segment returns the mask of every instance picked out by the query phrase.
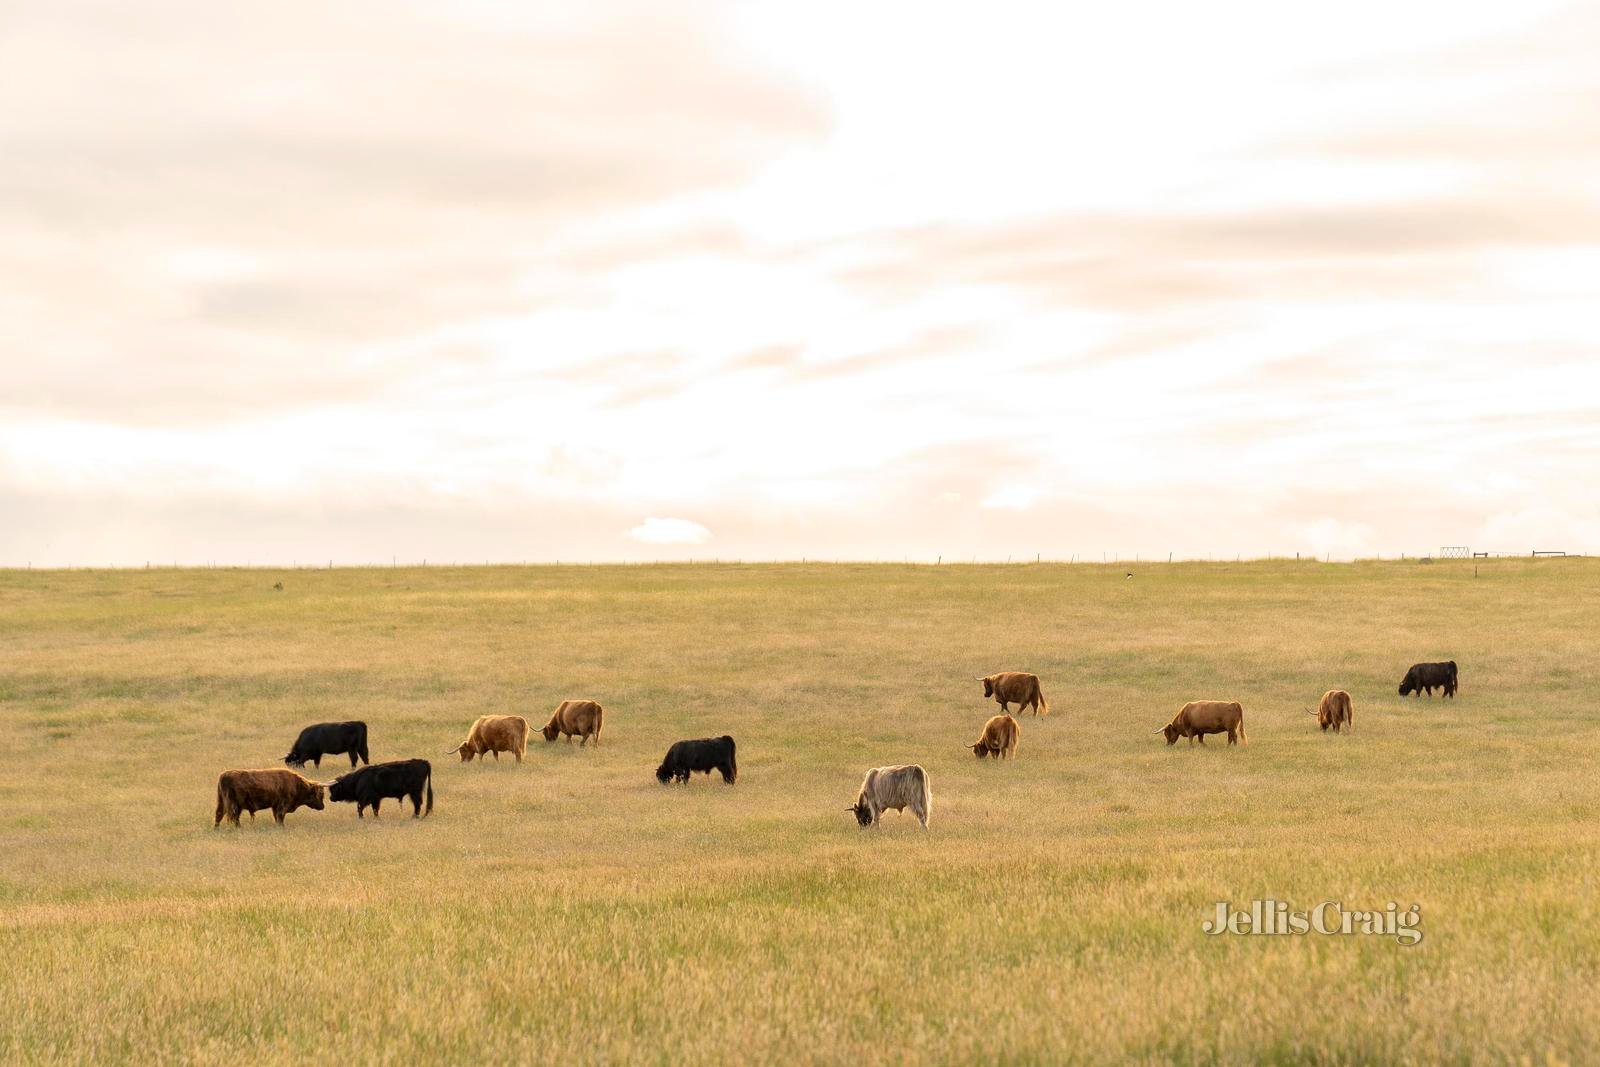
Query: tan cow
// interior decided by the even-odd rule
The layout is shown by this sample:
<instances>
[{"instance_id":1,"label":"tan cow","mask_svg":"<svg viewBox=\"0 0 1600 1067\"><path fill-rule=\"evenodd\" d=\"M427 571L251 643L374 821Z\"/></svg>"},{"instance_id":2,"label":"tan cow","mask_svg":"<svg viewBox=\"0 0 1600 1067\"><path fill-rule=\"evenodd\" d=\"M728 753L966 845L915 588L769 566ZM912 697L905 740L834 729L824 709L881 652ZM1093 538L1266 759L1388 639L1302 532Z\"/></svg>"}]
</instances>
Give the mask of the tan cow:
<instances>
[{"instance_id":1,"label":"tan cow","mask_svg":"<svg viewBox=\"0 0 1600 1067\"><path fill-rule=\"evenodd\" d=\"M868 771L855 804L846 810L854 813L861 827L878 826L883 811L891 809L901 811L909 807L923 829L927 831L931 810L931 791L926 771L919 765L876 767Z\"/></svg>"},{"instance_id":2,"label":"tan cow","mask_svg":"<svg viewBox=\"0 0 1600 1067\"><path fill-rule=\"evenodd\" d=\"M1315 715L1321 728L1324 732L1331 728L1337 734L1342 727L1353 730L1353 707L1351 698L1348 692L1340 690L1330 690L1322 696Z\"/></svg>"},{"instance_id":3,"label":"tan cow","mask_svg":"<svg viewBox=\"0 0 1600 1067\"><path fill-rule=\"evenodd\" d=\"M1205 734L1227 733L1229 745L1247 742L1243 720L1242 706L1238 702L1203 700L1186 703L1168 724L1156 731L1164 734L1169 745L1174 744L1179 737L1188 737L1191 746L1198 735L1203 746Z\"/></svg>"},{"instance_id":4,"label":"tan cow","mask_svg":"<svg viewBox=\"0 0 1600 1067\"><path fill-rule=\"evenodd\" d=\"M1018 703L1020 711L1031 704L1035 716L1042 714L1048 715L1049 707L1042 694L1038 676L1022 672L1000 672L977 680L984 684L984 698L992 698L1001 705L1003 713L1009 711L1009 703Z\"/></svg>"},{"instance_id":5,"label":"tan cow","mask_svg":"<svg viewBox=\"0 0 1600 1067\"><path fill-rule=\"evenodd\" d=\"M1018 746L1020 727L1016 720L1007 714L993 716L988 720L979 739L972 747L974 754L981 759L993 754L996 759L1010 758L1014 756Z\"/></svg>"},{"instance_id":6,"label":"tan cow","mask_svg":"<svg viewBox=\"0 0 1600 1067\"><path fill-rule=\"evenodd\" d=\"M558 735L565 734L570 745L571 736L581 736L580 746L585 745L591 736L599 744L603 718L603 707L593 700L564 700L556 709L542 731L546 742L553 741Z\"/></svg>"},{"instance_id":7,"label":"tan cow","mask_svg":"<svg viewBox=\"0 0 1600 1067\"><path fill-rule=\"evenodd\" d=\"M304 806L316 810L324 810L325 786L284 767L254 770L227 770L218 779L214 830L226 818L234 827L239 825L241 812L248 812L253 819L256 811L270 809L277 824L283 825L286 814Z\"/></svg>"},{"instance_id":8,"label":"tan cow","mask_svg":"<svg viewBox=\"0 0 1600 1067\"><path fill-rule=\"evenodd\" d=\"M522 762L530 729L529 725L524 717L512 715L486 715L478 718L473 725L466 740L450 752L459 753L462 762L470 762L474 757L493 753L497 762L502 751L514 754L518 762Z\"/></svg>"}]
</instances>

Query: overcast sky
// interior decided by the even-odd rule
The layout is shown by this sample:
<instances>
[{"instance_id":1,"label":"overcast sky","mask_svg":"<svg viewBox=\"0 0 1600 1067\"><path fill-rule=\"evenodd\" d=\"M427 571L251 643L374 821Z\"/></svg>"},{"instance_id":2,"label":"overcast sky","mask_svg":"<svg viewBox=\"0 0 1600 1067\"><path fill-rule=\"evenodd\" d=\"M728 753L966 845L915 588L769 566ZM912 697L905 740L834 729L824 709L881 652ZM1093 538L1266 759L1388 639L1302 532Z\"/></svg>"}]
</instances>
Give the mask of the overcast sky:
<instances>
[{"instance_id":1,"label":"overcast sky","mask_svg":"<svg viewBox=\"0 0 1600 1067\"><path fill-rule=\"evenodd\" d=\"M1074 4L571 4L565 16L529 4L20 2L0 8L0 564L734 558L970 558L1430 552L1447 543L1505 552L1600 550L1600 9L1557 3L1257 2Z\"/></svg>"}]
</instances>

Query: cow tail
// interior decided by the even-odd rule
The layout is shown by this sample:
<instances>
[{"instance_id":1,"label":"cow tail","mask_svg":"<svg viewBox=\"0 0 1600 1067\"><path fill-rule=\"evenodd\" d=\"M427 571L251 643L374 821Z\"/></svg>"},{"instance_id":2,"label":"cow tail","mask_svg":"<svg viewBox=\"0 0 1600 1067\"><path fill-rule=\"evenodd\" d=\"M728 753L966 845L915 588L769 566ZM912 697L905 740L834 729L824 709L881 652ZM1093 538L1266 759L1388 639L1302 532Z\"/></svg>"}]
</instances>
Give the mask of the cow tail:
<instances>
[{"instance_id":1,"label":"cow tail","mask_svg":"<svg viewBox=\"0 0 1600 1067\"><path fill-rule=\"evenodd\" d=\"M424 810L424 815L431 814L434 804L434 795L431 782L431 766L426 781L426 806Z\"/></svg>"},{"instance_id":2,"label":"cow tail","mask_svg":"<svg viewBox=\"0 0 1600 1067\"><path fill-rule=\"evenodd\" d=\"M358 754L364 764L370 765L370 760L368 752L367 727L364 723L360 729Z\"/></svg>"},{"instance_id":3,"label":"cow tail","mask_svg":"<svg viewBox=\"0 0 1600 1067\"><path fill-rule=\"evenodd\" d=\"M1241 744L1248 744L1245 728L1245 725L1243 716L1241 713L1238 729L1238 736Z\"/></svg>"},{"instance_id":4,"label":"cow tail","mask_svg":"<svg viewBox=\"0 0 1600 1067\"><path fill-rule=\"evenodd\" d=\"M1049 715L1049 706L1042 693L1042 686L1036 682L1034 695L1038 703L1039 714L1045 715Z\"/></svg>"},{"instance_id":5,"label":"cow tail","mask_svg":"<svg viewBox=\"0 0 1600 1067\"><path fill-rule=\"evenodd\" d=\"M223 783L219 777L217 788L215 820L214 826L219 825L222 820L225 813L224 792Z\"/></svg>"},{"instance_id":6,"label":"cow tail","mask_svg":"<svg viewBox=\"0 0 1600 1067\"><path fill-rule=\"evenodd\" d=\"M924 769L920 775L920 790L924 827L926 827L926 823L931 820L931 789L927 773Z\"/></svg>"}]
</instances>

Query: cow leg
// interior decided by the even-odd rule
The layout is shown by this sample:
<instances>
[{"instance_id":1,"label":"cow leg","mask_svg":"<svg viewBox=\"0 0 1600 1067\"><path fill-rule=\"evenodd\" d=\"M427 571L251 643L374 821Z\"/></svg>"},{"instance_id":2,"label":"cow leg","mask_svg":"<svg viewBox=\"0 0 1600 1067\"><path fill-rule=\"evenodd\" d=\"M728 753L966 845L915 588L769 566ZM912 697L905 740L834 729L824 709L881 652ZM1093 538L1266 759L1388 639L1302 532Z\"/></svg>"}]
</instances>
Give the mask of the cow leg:
<instances>
[{"instance_id":1,"label":"cow leg","mask_svg":"<svg viewBox=\"0 0 1600 1067\"><path fill-rule=\"evenodd\" d=\"M321 754L319 754L314 757L314 766L320 769L320 764Z\"/></svg>"},{"instance_id":2,"label":"cow leg","mask_svg":"<svg viewBox=\"0 0 1600 1067\"><path fill-rule=\"evenodd\" d=\"M349 752L350 766L351 764L352 770L358 766L357 753L353 750Z\"/></svg>"},{"instance_id":3,"label":"cow leg","mask_svg":"<svg viewBox=\"0 0 1600 1067\"><path fill-rule=\"evenodd\" d=\"M358 801L358 819L364 819L365 803Z\"/></svg>"},{"instance_id":4,"label":"cow leg","mask_svg":"<svg viewBox=\"0 0 1600 1067\"><path fill-rule=\"evenodd\" d=\"M422 803L422 791L418 789L410 795L414 806L414 818L420 818Z\"/></svg>"},{"instance_id":5,"label":"cow leg","mask_svg":"<svg viewBox=\"0 0 1600 1067\"><path fill-rule=\"evenodd\" d=\"M279 805L275 805L272 809L273 816L277 825L282 826L285 820L285 810Z\"/></svg>"},{"instance_id":6,"label":"cow leg","mask_svg":"<svg viewBox=\"0 0 1600 1067\"><path fill-rule=\"evenodd\" d=\"M500 752L497 748L493 751L494 757L496 762L499 762L500 756Z\"/></svg>"},{"instance_id":7,"label":"cow leg","mask_svg":"<svg viewBox=\"0 0 1600 1067\"><path fill-rule=\"evenodd\" d=\"M1203 746L1205 745L1205 734L1203 733L1197 734L1199 743Z\"/></svg>"}]
</instances>

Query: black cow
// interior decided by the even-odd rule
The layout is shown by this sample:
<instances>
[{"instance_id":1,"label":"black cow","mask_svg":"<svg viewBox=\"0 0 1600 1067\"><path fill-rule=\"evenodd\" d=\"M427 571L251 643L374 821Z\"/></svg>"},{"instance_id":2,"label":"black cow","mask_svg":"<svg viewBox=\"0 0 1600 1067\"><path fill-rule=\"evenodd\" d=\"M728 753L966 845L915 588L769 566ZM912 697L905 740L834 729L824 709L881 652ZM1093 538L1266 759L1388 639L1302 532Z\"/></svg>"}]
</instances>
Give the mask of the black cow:
<instances>
[{"instance_id":1,"label":"black cow","mask_svg":"<svg viewBox=\"0 0 1600 1067\"><path fill-rule=\"evenodd\" d=\"M1444 696L1453 698L1457 690L1457 664L1453 661L1431 663L1417 663L1408 670L1398 691L1401 697L1413 694L1420 695L1425 689L1431 698L1434 688L1442 688Z\"/></svg>"},{"instance_id":2,"label":"black cow","mask_svg":"<svg viewBox=\"0 0 1600 1067\"><path fill-rule=\"evenodd\" d=\"M363 817L364 809L370 806L377 818L382 798L394 798L401 801L408 797L414 805L414 819L432 812L434 797L431 785L431 763L424 759L409 759L371 765L341 776L328 785L328 798L333 801L358 803L358 818ZM426 807L422 804L425 790Z\"/></svg>"},{"instance_id":3,"label":"black cow","mask_svg":"<svg viewBox=\"0 0 1600 1067\"><path fill-rule=\"evenodd\" d=\"M720 771L726 783L733 784L737 777L734 738L725 735L720 737L678 741L671 746L656 773L657 780L664 784L674 780L687 783L692 772L702 772L708 774L713 770Z\"/></svg>"},{"instance_id":4,"label":"black cow","mask_svg":"<svg viewBox=\"0 0 1600 1067\"><path fill-rule=\"evenodd\" d=\"M359 721L314 724L302 730L284 760L287 765L302 767L309 761L319 767L323 755L348 754L352 767L356 767L358 758L364 763L370 764L368 753L366 723Z\"/></svg>"}]
</instances>

